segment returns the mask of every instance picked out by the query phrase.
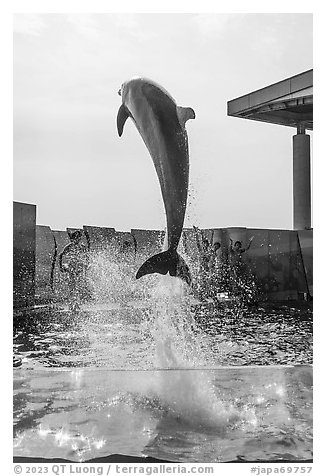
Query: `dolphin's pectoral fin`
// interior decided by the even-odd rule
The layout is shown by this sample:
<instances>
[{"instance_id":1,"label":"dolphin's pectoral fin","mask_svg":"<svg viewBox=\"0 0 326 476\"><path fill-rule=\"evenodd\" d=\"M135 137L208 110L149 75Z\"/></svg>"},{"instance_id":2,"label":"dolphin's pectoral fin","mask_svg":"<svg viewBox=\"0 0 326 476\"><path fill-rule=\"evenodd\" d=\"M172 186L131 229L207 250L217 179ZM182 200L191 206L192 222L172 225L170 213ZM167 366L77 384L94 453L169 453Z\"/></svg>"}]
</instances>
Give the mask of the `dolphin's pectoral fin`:
<instances>
[{"instance_id":1,"label":"dolphin's pectoral fin","mask_svg":"<svg viewBox=\"0 0 326 476\"><path fill-rule=\"evenodd\" d=\"M157 254L148 259L139 269L136 275L136 279L138 279L145 275L155 273L163 274L164 275L168 273L172 276L176 276L185 281L190 285L191 283L191 279L189 269L185 262L177 252L172 252L170 250Z\"/></svg>"},{"instance_id":2,"label":"dolphin's pectoral fin","mask_svg":"<svg viewBox=\"0 0 326 476\"><path fill-rule=\"evenodd\" d=\"M179 120L180 123L182 127L185 127L185 124L187 120L191 119L195 119L195 114L194 110L190 107L187 107L177 106L177 113Z\"/></svg>"},{"instance_id":3,"label":"dolphin's pectoral fin","mask_svg":"<svg viewBox=\"0 0 326 476\"><path fill-rule=\"evenodd\" d=\"M121 136L123 132L124 125L126 121L130 115L128 109L124 106L126 105L122 104L119 109L117 117L117 123L118 135Z\"/></svg>"}]
</instances>

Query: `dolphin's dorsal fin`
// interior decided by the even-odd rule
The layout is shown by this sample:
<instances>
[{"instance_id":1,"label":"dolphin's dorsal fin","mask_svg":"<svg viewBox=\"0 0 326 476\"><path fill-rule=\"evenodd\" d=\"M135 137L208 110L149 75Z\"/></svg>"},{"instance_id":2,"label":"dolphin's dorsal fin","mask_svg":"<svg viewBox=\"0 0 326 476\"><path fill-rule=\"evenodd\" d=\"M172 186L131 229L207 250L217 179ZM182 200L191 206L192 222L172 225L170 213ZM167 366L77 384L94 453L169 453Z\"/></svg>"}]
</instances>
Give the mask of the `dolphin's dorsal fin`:
<instances>
[{"instance_id":1,"label":"dolphin's dorsal fin","mask_svg":"<svg viewBox=\"0 0 326 476\"><path fill-rule=\"evenodd\" d=\"M122 104L119 109L117 117L117 123L118 135L121 136L123 132L124 125L126 121L130 115L128 110L124 104Z\"/></svg>"},{"instance_id":2,"label":"dolphin's dorsal fin","mask_svg":"<svg viewBox=\"0 0 326 476\"><path fill-rule=\"evenodd\" d=\"M187 120L196 118L195 117L195 113L194 111L191 107L187 107L177 106L177 113L179 120L180 123L182 127L185 127L185 124Z\"/></svg>"}]
</instances>

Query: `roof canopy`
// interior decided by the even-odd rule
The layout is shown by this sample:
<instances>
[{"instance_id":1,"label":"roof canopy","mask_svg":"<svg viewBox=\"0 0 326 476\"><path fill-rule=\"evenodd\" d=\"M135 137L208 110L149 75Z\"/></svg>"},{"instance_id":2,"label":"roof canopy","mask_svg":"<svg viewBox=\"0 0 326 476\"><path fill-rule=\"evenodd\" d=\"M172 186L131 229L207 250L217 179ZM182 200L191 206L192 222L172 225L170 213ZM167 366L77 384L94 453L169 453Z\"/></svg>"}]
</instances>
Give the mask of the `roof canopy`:
<instances>
[{"instance_id":1,"label":"roof canopy","mask_svg":"<svg viewBox=\"0 0 326 476\"><path fill-rule=\"evenodd\" d=\"M228 115L243 118L294 127L302 127L313 130L313 70L311 69L295 76L286 79L248 94L227 102Z\"/></svg>"}]
</instances>

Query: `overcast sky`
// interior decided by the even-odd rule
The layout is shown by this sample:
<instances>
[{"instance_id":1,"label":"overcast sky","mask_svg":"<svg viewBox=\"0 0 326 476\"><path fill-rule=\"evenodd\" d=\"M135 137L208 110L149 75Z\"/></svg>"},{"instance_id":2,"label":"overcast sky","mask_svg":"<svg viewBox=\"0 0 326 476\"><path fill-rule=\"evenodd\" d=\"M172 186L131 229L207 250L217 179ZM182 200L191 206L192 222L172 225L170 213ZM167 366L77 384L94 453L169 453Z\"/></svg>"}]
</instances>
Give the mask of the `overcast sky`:
<instances>
[{"instance_id":1,"label":"overcast sky","mask_svg":"<svg viewBox=\"0 0 326 476\"><path fill-rule=\"evenodd\" d=\"M165 228L165 215L159 184L151 158L133 123L127 120L123 136L119 139L116 128L116 116L122 100L117 91L124 81L136 75L148 77L159 83L170 92L179 105L190 106L196 111L196 120L187 122L190 153L190 193L185 226L216 227L239 226L266 228L292 228L292 137L296 130L291 128L227 117L227 101L312 68L312 15L304 13L274 14L211 14L16 14L14 22L14 200L37 204L37 223L60 229L90 225L115 227L118 231L133 228Z\"/></svg>"}]
</instances>

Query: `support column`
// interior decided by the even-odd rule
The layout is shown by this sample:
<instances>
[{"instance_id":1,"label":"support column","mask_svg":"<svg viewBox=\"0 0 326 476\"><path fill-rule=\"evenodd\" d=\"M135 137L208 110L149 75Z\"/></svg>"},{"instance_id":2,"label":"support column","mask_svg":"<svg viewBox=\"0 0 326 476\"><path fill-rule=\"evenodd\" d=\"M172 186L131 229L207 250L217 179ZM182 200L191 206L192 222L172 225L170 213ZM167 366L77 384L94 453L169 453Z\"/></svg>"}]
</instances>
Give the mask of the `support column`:
<instances>
[{"instance_id":1,"label":"support column","mask_svg":"<svg viewBox=\"0 0 326 476\"><path fill-rule=\"evenodd\" d=\"M311 190L310 157L310 136L305 133L304 127L298 125L298 133L293 136L293 226L294 230L311 229Z\"/></svg>"}]
</instances>

